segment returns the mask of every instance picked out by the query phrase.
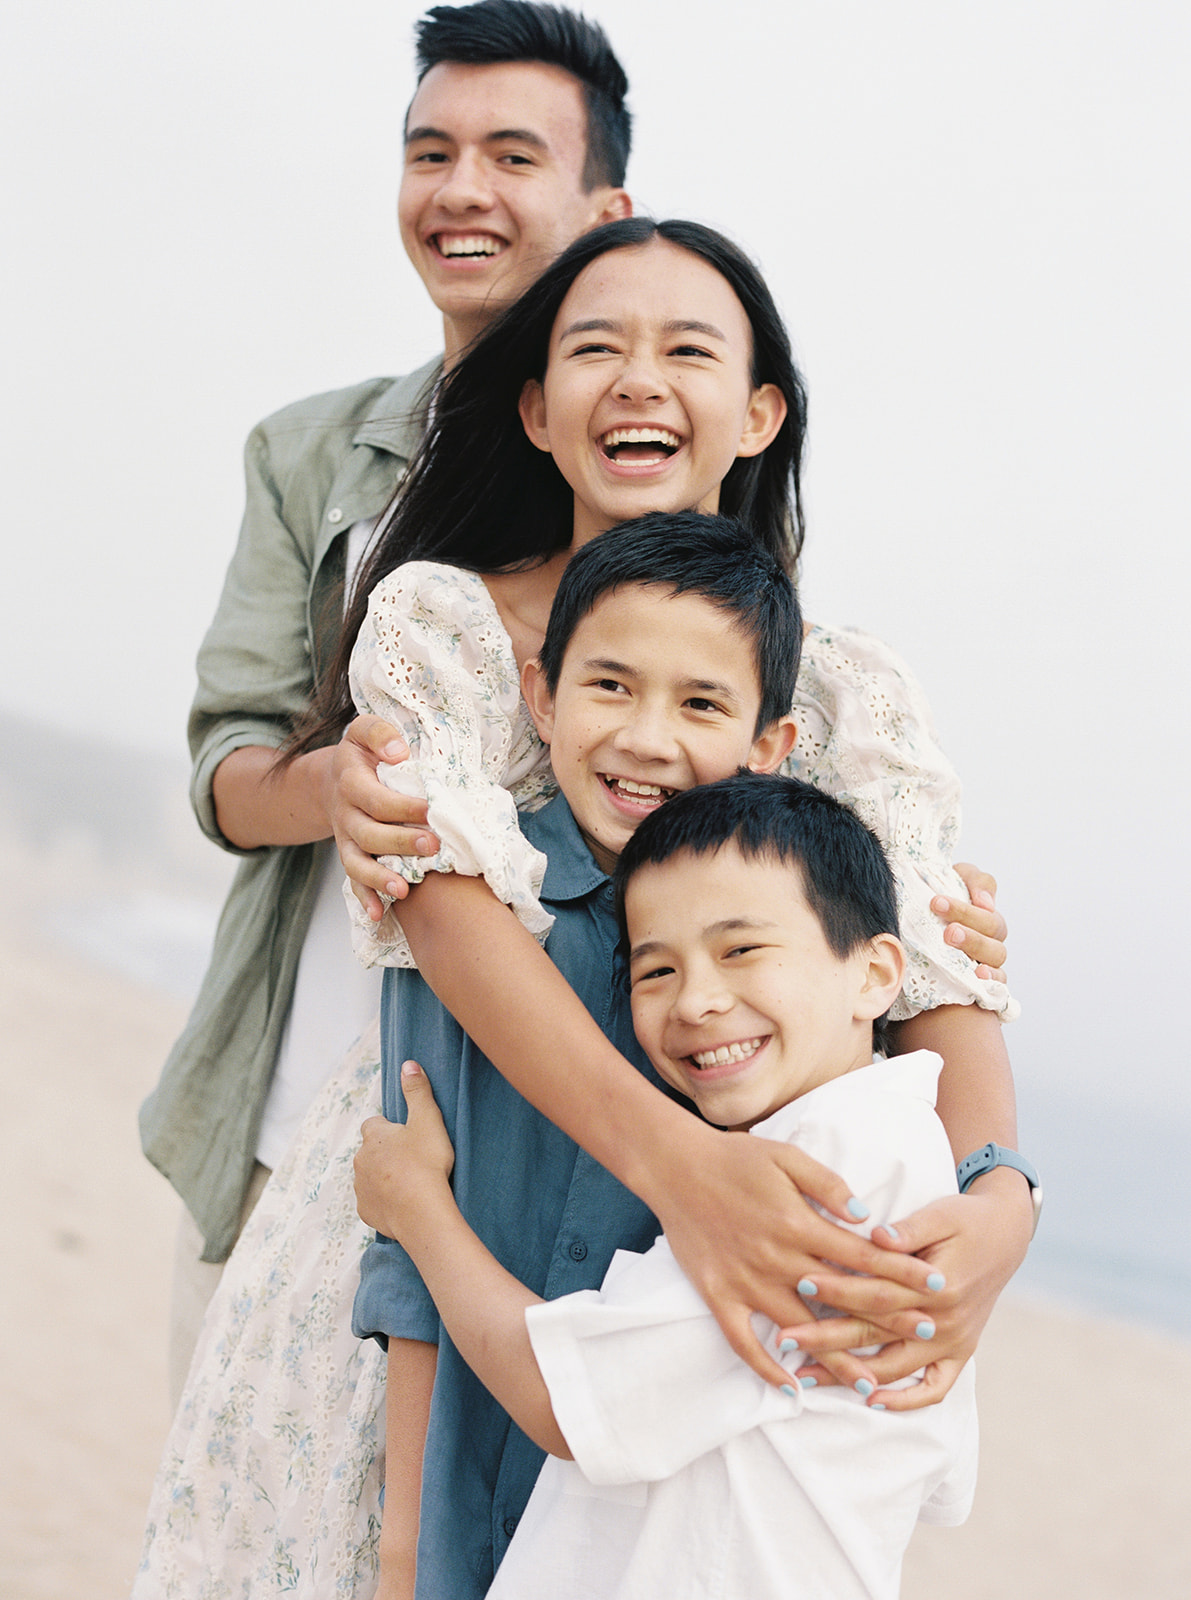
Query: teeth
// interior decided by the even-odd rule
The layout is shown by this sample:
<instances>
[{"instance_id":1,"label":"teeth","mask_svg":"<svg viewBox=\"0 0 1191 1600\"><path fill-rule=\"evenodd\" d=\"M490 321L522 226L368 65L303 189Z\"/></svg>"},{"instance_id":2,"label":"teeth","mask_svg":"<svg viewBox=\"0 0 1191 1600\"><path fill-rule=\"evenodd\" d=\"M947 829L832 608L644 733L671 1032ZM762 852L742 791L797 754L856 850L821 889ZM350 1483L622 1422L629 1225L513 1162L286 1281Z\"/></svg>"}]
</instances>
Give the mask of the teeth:
<instances>
[{"instance_id":1,"label":"teeth","mask_svg":"<svg viewBox=\"0 0 1191 1600\"><path fill-rule=\"evenodd\" d=\"M691 1058L697 1067L701 1068L743 1061L754 1055L764 1041L759 1038L746 1041L742 1041L722 1046L710 1051L692 1053Z\"/></svg>"},{"instance_id":2,"label":"teeth","mask_svg":"<svg viewBox=\"0 0 1191 1600\"><path fill-rule=\"evenodd\" d=\"M667 429L651 428L614 429L605 435L602 442L605 448L609 450L621 445L630 444L655 443L671 449L678 449L682 441L678 435Z\"/></svg>"},{"instance_id":3,"label":"teeth","mask_svg":"<svg viewBox=\"0 0 1191 1600\"><path fill-rule=\"evenodd\" d=\"M503 247L502 243L493 237L486 235L464 236L446 236L439 235L436 240L440 253L447 257L480 255L489 256L497 254Z\"/></svg>"},{"instance_id":4,"label":"teeth","mask_svg":"<svg viewBox=\"0 0 1191 1600\"><path fill-rule=\"evenodd\" d=\"M663 800L674 792L656 784L638 782L625 778L606 776L604 781L611 789L619 791L638 799Z\"/></svg>"}]
</instances>

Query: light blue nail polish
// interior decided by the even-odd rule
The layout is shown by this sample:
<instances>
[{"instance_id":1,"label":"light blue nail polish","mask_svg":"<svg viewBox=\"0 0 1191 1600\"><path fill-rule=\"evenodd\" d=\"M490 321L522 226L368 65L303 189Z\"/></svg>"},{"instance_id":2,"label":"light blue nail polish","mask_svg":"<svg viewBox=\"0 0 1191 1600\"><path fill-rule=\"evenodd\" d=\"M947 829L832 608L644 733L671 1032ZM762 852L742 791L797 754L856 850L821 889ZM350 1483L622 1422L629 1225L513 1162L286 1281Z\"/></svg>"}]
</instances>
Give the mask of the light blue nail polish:
<instances>
[{"instance_id":1,"label":"light blue nail polish","mask_svg":"<svg viewBox=\"0 0 1191 1600\"><path fill-rule=\"evenodd\" d=\"M813 1376L800 1376L799 1381L800 1385L804 1391L810 1389L817 1387L817 1379Z\"/></svg>"},{"instance_id":2,"label":"light blue nail polish","mask_svg":"<svg viewBox=\"0 0 1191 1600\"><path fill-rule=\"evenodd\" d=\"M859 1199L853 1197L848 1200L846 1208L851 1216L857 1220L865 1220L870 1214L869 1208Z\"/></svg>"},{"instance_id":3,"label":"light blue nail polish","mask_svg":"<svg viewBox=\"0 0 1191 1600\"><path fill-rule=\"evenodd\" d=\"M891 1239L897 1241L900 1237L895 1227L891 1224L887 1224L882 1225L885 1231Z\"/></svg>"},{"instance_id":4,"label":"light blue nail polish","mask_svg":"<svg viewBox=\"0 0 1191 1600\"><path fill-rule=\"evenodd\" d=\"M876 1411L886 1411L887 1407L883 1403L877 1402L868 1409Z\"/></svg>"},{"instance_id":5,"label":"light blue nail polish","mask_svg":"<svg viewBox=\"0 0 1191 1600\"><path fill-rule=\"evenodd\" d=\"M813 1281L808 1278L804 1278L797 1284L797 1293L801 1296L809 1298L813 1298L817 1296L818 1292L817 1286Z\"/></svg>"},{"instance_id":6,"label":"light blue nail polish","mask_svg":"<svg viewBox=\"0 0 1191 1600\"><path fill-rule=\"evenodd\" d=\"M868 1380L864 1378L859 1378L855 1383L854 1388L862 1397L867 1398L874 1393L874 1385Z\"/></svg>"},{"instance_id":7,"label":"light blue nail polish","mask_svg":"<svg viewBox=\"0 0 1191 1600\"><path fill-rule=\"evenodd\" d=\"M799 1391L795 1387L788 1384L781 1385L780 1393L792 1399L797 1399L799 1395Z\"/></svg>"},{"instance_id":8,"label":"light blue nail polish","mask_svg":"<svg viewBox=\"0 0 1191 1600\"><path fill-rule=\"evenodd\" d=\"M928 1340L934 1337L936 1330L935 1326L932 1321L924 1320L918 1323L915 1331L917 1336L921 1340Z\"/></svg>"},{"instance_id":9,"label":"light blue nail polish","mask_svg":"<svg viewBox=\"0 0 1191 1600\"><path fill-rule=\"evenodd\" d=\"M946 1287L946 1281L944 1275L936 1271L931 1273L926 1281L927 1288L933 1292L940 1292Z\"/></svg>"},{"instance_id":10,"label":"light blue nail polish","mask_svg":"<svg viewBox=\"0 0 1191 1600\"><path fill-rule=\"evenodd\" d=\"M780 1353L784 1354L799 1350L799 1345L797 1340L788 1337L781 1340L779 1346Z\"/></svg>"}]
</instances>

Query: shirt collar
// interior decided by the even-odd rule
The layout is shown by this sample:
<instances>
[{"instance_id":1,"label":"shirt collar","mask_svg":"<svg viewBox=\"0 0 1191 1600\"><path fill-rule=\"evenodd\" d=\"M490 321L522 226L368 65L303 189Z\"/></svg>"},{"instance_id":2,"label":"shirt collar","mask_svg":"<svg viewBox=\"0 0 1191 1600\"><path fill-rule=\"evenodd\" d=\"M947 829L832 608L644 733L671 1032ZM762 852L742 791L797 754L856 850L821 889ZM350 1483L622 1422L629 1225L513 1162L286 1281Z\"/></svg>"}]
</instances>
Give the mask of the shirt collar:
<instances>
[{"instance_id":1,"label":"shirt collar","mask_svg":"<svg viewBox=\"0 0 1191 1600\"><path fill-rule=\"evenodd\" d=\"M540 898L546 902L561 902L581 898L610 883L608 877L596 863L580 832L564 796L558 791L546 805L534 812L520 814L522 831L532 844L545 853L547 864Z\"/></svg>"},{"instance_id":2,"label":"shirt collar","mask_svg":"<svg viewBox=\"0 0 1191 1600\"><path fill-rule=\"evenodd\" d=\"M823 1084L788 1103L754 1126L751 1133L778 1141L791 1142L805 1118L823 1113L846 1118L848 1105L856 1097L864 1097L880 1090L890 1090L919 1098L934 1107L939 1073L942 1066L941 1058L929 1050L920 1050L899 1056L874 1059L872 1063Z\"/></svg>"}]
</instances>

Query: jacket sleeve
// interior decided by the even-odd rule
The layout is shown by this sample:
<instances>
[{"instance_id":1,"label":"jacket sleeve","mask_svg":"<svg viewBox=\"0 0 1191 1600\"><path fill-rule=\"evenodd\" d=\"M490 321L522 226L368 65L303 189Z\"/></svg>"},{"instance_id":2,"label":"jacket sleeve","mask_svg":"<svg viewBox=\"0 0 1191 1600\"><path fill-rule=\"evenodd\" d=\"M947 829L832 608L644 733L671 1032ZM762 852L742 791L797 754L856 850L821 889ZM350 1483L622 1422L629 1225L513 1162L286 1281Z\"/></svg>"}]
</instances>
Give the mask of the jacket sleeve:
<instances>
[{"instance_id":1,"label":"jacket sleeve","mask_svg":"<svg viewBox=\"0 0 1191 1600\"><path fill-rule=\"evenodd\" d=\"M308 617L315 528L291 528L283 514L283 494L275 473L268 424L261 424L250 436L245 450L246 506L237 546L227 573L217 612L198 654L198 687L191 711L188 730L192 762L191 801L204 834L228 850L236 850L218 829L212 792L215 769L235 749L250 745L280 748L289 732L292 719L304 710L313 689Z\"/></svg>"}]
</instances>

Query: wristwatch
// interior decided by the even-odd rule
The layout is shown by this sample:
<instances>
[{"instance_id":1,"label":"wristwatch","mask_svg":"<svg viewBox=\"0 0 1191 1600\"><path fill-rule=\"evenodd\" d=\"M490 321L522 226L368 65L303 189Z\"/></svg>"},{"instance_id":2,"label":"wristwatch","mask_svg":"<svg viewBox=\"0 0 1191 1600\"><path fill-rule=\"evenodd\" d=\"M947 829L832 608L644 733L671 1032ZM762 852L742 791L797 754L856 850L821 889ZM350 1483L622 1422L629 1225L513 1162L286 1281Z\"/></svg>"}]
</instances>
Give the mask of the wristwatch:
<instances>
[{"instance_id":1,"label":"wristwatch","mask_svg":"<svg viewBox=\"0 0 1191 1600\"><path fill-rule=\"evenodd\" d=\"M1030 1188L1034 1214L1033 1235L1036 1231L1042 1208L1043 1194L1037 1170L1018 1153L990 1142L968 1156L956 1167L959 1192L964 1193L976 1179L1000 1166L1006 1166L1018 1171L1025 1177Z\"/></svg>"}]
</instances>

